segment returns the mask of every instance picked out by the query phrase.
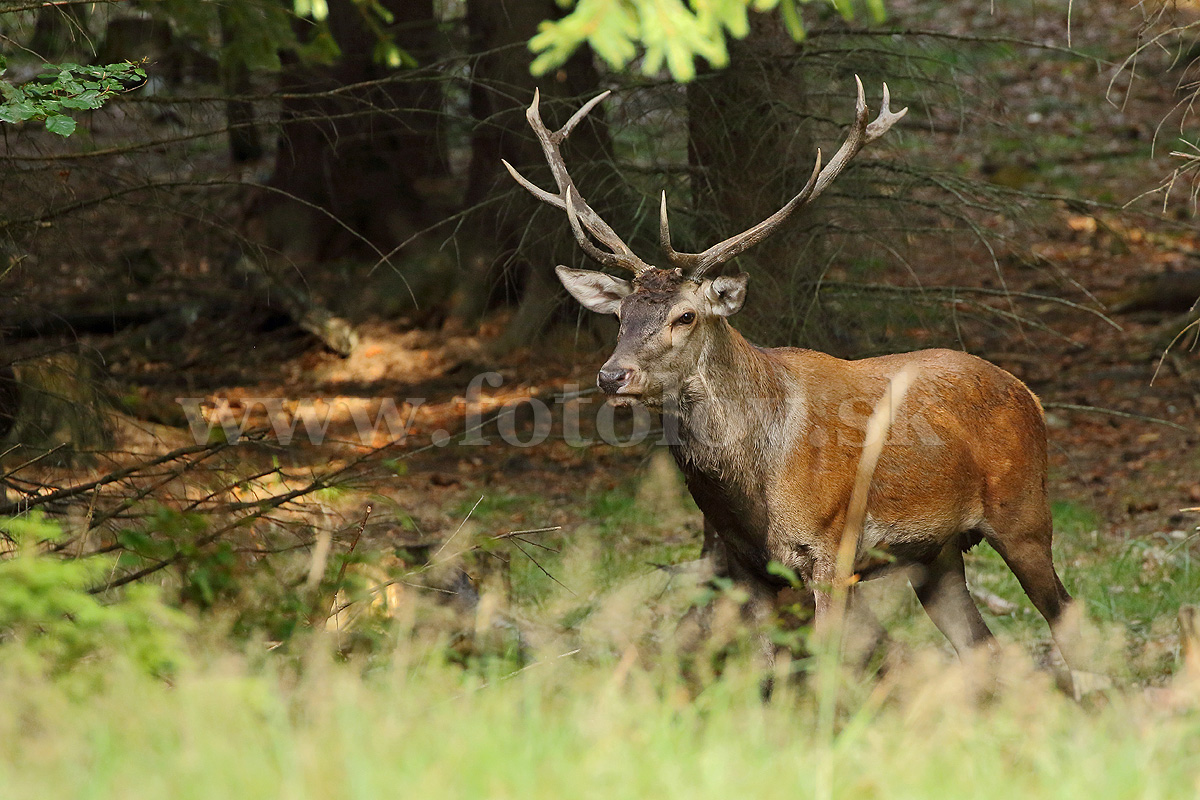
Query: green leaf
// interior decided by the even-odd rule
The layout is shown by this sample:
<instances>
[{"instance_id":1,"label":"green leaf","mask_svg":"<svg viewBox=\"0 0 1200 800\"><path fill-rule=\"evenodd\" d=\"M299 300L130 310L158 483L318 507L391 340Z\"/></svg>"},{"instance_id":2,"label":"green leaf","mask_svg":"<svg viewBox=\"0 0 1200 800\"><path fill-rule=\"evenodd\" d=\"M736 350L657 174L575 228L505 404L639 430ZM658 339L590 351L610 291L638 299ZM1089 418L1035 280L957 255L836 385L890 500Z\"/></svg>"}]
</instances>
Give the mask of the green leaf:
<instances>
[{"instance_id":1,"label":"green leaf","mask_svg":"<svg viewBox=\"0 0 1200 800\"><path fill-rule=\"evenodd\" d=\"M385 24L390 25L395 22L394 14L386 8L377 0L368 0L368 5L371 11L382 20Z\"/></svg>"},{"instance_id":2,"label":"green leaf","mask_svg":"<svg viewBox=\"0 0 1200 800\"><path fill-rule=\"evenodd\" d=\"M15 102L8 102L0 105L0 120L10 123L16 123L28 120L39 116L39 109L33 104L23 100Z\"/></svg>"},{"instance_id":3,"label":"green leaf","mask_svg":"<svg viewBox=\"0 0 1200 800\"><path fill-rule=\"evenodd\" d=\"M376 61L385 65L392 69L407 68L411 69L417 67L418 63L414 57L391 41L387 40L381 40L376 43L373 56Z\"/></svg>"},{"instance_id":4,"label":"green leaf","mask_svg":"<svg viewBox=\"0 0 1200 800\"><path fill-rule=\"evenodd\" d=\"M59 527L46 519L45 515L41 511L35 510L28 516L24 517L8 518L0 517L0 531L7 535L13 542L19 546L35 544L45 541L58 541L66 537Z\"/></svg>"},{"instance_id":5,"label":"green leaf","mask_svg":"<svg viewBox=\"0 0 1200 800\"><path fill-rule=\"evenodd\" d=\"M99 91L92 90L87 90L74 97L64 98L61 102L62 107L77 109L96 109L101 107L103 99Z\"/></svg>"},{"instance_id":6,"label":"green leaf","mask_svg":"<svg viewBox=\"0 0 1200 800\"><path fill-rule=\"evenodd\" d=\"M297 53L303 60L311 63L328 65L334 63L341 55L341 51L333 37L325 27L315 33L308 42L297 46Z\"/></svg>"},{"instance_id":7,"label":"green leaf","mask_svg":"<svg viewBox=\"0 0 1200 800\"><path fill-rule=\"evenodd\" d=\"M835 9L842 15L845 20L852 21L854 18L854 10L850 0L830 0Z\"/></svg>"},{"instance_id":8,"label":"green leaf","mask_svg":"<svg viewBox=\"0 0 1200 800\"><path fill-rule=\"evenodd\" d=\"M6 82L0 81L0 92L8 101L19 101L24 100L26 96L24 92L21 88Z\"/></svg>"},{"instance_id":9,"label":"green leaf","mask_svg":"<svg viewBox=\"0 0 1200 800\"><path fill-rule=\"evenodd\" d=\"M530 41L529 48L538 54L530 70L539 76L563 64L581 43L588 43L599 57L615 69L621 69L638 54L635 41L639 36L640 25L635 8L626 0L581 0L573 11L559 20L541 22L539 32Z\"/></svg>"},{"instance_id":10,"label":"green leaf","mask_svg":"<svg viewBox=\"0 0 1200 800\"><path fill-rule=\"evenodd\" d=\"M794 41L803 41L806 36L806 32L802 19L796 6L796 0L783 0L780 4L780 12L785 28Z\"/></svg>"},{"instance_id":11,"label":"green leaf","mask_svg":"<svg viewBox=\"0 0 1200 800\"><path fill-rule=\"evenodd\" d=\"M99 108L114 95L126 89L126 81L144 80L145 72L141 67L129 62L108 65L82 66L73 63L45 64L39 77L18 87L0 80L0 94L5 99L0 104L0 122L14 123L32 119L46 119L46 128L57 135L70 136L76 128L75 121L61 113L63 109L86 110ZM91 76L98 80L87 80Z\"/></svg>"},{"instance_id":12,"label":"green leaf","mask_svg":"<svg viewBox=\"0 0 1200 800\"><path fill-rule=\"evenodd\" d=\"M639 48L644 52L642 71L648 74L657 73L665 66L676 81L688 81L695 76L695 58L703 58L715 67L724 67L729 60L725 37L744 38L749 32L749 12L772 13L777 10L787 31L797 42L805 37L805 28L798 4L815 0L575 0L559 0L559 5L570 10L560 19L543 22L528 44L536 55L530 71L540 75L563 64L581 45L586 44L615 70L623 69L637 56ZM854 0L825 0L847 19L854 18ZM881 19L885 0L862 0L876 20ZM375 0L359 0L368 4Z\"/></svg>"},{"instance_id":13,"label":"green leaf","mask_svg":"<svg viewBox=\"0 0 1200 800\"><path fill-rule=\"evenodd\" d=\"M52 133L65 137L69 136L76 130L76 123L74 119L60 114L56 114L47 117L45 124L47 130Z\"/></svg>"},{"instance_id":14,"label":"green leaf","mask_svg":"<svg viewBox=\"0 0 1200 800\"><path fill-rule=\"evenodd\" d=\"M774 560L770 560L767 566L767 572L774 576L782 578L790 584L794 588L801 588L802 582L795 571L783 563Z\"/></svg>"}]
</instances>

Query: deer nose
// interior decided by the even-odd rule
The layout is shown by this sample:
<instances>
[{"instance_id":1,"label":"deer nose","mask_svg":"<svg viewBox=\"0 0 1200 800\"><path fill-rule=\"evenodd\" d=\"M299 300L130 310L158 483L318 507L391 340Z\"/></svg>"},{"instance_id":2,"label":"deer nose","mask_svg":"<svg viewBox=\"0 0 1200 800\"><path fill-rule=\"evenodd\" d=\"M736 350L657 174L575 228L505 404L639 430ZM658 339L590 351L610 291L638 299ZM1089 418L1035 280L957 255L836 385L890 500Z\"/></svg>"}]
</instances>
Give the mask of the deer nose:
<instances>
[{"instance_id":1,"label":"deer nose","mask_svg":"<svg viewBox=\"0 0 1200 800\"><path fill-rule=\"evenodd\" d=\"M597 382L598 386L606 394L616 394L628 381L632 374L632 370L621 368L611 368L606 366L599 371Z\"/></svg>"}]
</instances>

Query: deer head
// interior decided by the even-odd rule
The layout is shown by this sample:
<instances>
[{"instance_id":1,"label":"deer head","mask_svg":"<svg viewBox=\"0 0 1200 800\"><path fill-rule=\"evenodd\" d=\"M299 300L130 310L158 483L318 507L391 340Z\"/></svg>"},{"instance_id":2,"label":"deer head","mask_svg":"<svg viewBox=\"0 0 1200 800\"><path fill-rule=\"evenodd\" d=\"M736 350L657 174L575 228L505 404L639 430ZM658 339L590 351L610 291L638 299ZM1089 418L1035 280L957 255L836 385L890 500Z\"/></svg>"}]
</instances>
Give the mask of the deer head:
<instances>
[{"instance_id":1,"label":"deer head","mask_svg":"<svg viewBox=\"0 0 1200 800\"><path fill-rule=\"evenodd\" d=\"M556 272L570 294L591 311L617 315L621 323L617 347L599 372L597 384L616 404L639 402L659 407L691 379L700 363L732 332L726 319L741 309L746 295L747 275L708 277L710 272L773 233L795 210L816 198L833 182L862 147L883 135L908 109L891 112L886 83L879 116L869 123L862 83L856 76L857 94L855 122L835 156L823 166L819 149L811 176L799 194L771 216L747 230L698 253L678 252L671 244L665 191L660 206L660 241L671 267L659 268L641 260L586 202L569 176L559 146L582 119L610 93L604 92L583 105L559 131L549 131L541 118L537 92L526 116L539 140L559 191L555 195L528 181L505 160L504 165L517 182L542 201L565 211L577 241L586 254L603 266L633 272L631 281L602 272L557 266Z\"/></svg>"}]
</instances>

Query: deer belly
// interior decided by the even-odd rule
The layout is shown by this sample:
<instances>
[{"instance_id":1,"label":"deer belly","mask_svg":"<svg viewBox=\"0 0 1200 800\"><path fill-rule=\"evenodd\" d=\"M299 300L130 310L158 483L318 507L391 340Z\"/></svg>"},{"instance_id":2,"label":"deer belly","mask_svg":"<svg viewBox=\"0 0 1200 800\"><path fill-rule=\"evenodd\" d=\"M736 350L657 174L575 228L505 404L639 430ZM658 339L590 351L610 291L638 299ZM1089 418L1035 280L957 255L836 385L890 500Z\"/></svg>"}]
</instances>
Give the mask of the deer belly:
<instances>
[{"instance_id":1,"label":"deer belly","mask_svg":"<svg viewBox=\"0 0 1200 800\"><path fill-rule=\"evenodd\" d=\"M956 521L951 524L909 522L905 524L883 523L868 515L864 522L860 548L855 561L854 570L864 579L885 574L893 569L916 564L926 564L934 560L950 540L971 530L971 523L964 521Z\"/></svg>"}]
</instances>

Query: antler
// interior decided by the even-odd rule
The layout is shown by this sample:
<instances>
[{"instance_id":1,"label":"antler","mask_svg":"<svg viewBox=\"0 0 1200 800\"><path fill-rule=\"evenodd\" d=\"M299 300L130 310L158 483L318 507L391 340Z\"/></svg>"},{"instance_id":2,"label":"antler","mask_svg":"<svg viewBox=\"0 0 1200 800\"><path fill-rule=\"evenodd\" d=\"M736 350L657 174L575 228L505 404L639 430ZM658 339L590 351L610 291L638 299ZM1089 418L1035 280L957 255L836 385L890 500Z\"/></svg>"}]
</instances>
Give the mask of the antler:
<instances>
[{"instance_id":1,"label":"antler","mask_svg":"<svg viewBox=\"0 0 1200 800\"><path fill-rule=\"evenodd\" d=\"M820 149L811 176L801 192L773 215L749 229L725 240L700 253L680 253L671 246L665 191L660 205L660 239L664 250L672 265L690 270L690 278L697 280L714 267L731 259L768 236L798 208L818 197L841 173L853 157L866 145L885 134L908 111L907 107L895 113L890 110L890 94L885 82L880 112L876 119L868 124L868 113L861 81L856 74L857 96L855 120L844 142L827 165L822 170Z\"/></svg>"},{"instance_id":2,"label":"antler","mask_svg":"<svg viewBox=\"0 0 1200 800\"><path fill-rule=\"evenodd\" d=\"M635 255L606 222L588 205L570 177L560 152L560 144L593 108L611 93L606 91L591 99L572 116L562 128L554 132L549 131L540 116L540 93L535 90L535 96L526 113L527 120L538 138L559 190L557 195L541 189L523 176L505 160L501 161L514 179L538 199L557 208L565 210L578 243L590 257L605 266L630 270L637 274L653 268ZM588 238L588 231L612 252L604 252Z\"/></svg>"}]
</instances>

